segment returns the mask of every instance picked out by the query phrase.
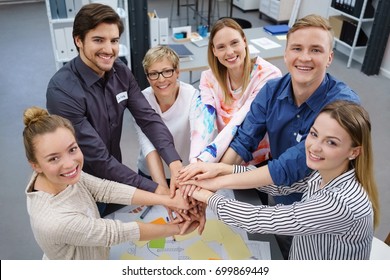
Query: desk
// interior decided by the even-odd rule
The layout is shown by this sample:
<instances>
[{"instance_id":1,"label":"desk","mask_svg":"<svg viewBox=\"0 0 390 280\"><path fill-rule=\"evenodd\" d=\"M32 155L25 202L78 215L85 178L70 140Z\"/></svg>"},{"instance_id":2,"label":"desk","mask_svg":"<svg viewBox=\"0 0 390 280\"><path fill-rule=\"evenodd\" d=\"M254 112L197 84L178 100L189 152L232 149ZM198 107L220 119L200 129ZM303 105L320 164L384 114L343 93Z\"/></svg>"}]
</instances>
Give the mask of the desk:
<instances>
[{"instance_id":1,"label":"desk","mask_svg":"<svg viewBox=\"0 0 390 280\"><path fill-rule=\"evenodd\" d=\"M275 238L273 235L255 234L248 234L243 230L225 225L220 221L215 218L210 209L208 209L208 218L205 231L202 236L189 234L190 239L186 239L174 241L171 237L154 240L150 242L127 242L111 247L110 259L177 259L181 260L190 259L206 259L215 253L213 258L230 259L246 259L249 255L245 253L249 249L253 254L251 258L258 259L283 259L282 255ZM136 206L132 207L128 206L106 217L108 218L118 219L127 222L139 219L139 215L145 210L141 210ZM249 190L237 191L223 190L221 194L231 198L235 195L237 199L254 204L259 204L261 203L255 190ZM144 222L150 222L154 220L166 220L161 216L166 216L166 210L161 206L154 206L146 218ZM204 251L208 252L205 255L197 253ZM160 248L158 242L160 242Z\"/></svg>"},{"instance_id":2,"label":"desk","mask_svg":"<svg viewBox=\"0 0 390 280\"><path fill-rule=\"evenodd\" d=\"M262 27L256 28L244 29L248 42L248 44L253 44L249 41L252 39L261 38L265 37L273 41L278 43L281 47L270 49L263 49L256 45L254 46L261 51L260 52L259 56L266 60L270 60L280 58L284 56L284 52L286 44L286 40L279 40L275 37L264 31ZM203 47L198 47L191 42L186 42L182 43L193 53L193 60L190 61L180 62L180 71L183 72L190 71L188 72L197 71L201 71L205 70L209 68L207 57L207 46ZM176 43L172 41L171 43Z\"/></svg>"},{"instance_id":3,"label":"desk","mask_svg":"<svg viewBox=\"0 0 390 280\"><path fill-rule=\"evenodd\" d=\"M284 260L284 259L274 235L270 234L257 234L259 233L254 234L248 233L248 236L249 240L265 241L270 243L271 257L272 260ZM234 190L234 195L237 200L249 203L255 205L261 205L261 202L255 189L250 189L248 190Z\"/></svg>"}]
</instances>

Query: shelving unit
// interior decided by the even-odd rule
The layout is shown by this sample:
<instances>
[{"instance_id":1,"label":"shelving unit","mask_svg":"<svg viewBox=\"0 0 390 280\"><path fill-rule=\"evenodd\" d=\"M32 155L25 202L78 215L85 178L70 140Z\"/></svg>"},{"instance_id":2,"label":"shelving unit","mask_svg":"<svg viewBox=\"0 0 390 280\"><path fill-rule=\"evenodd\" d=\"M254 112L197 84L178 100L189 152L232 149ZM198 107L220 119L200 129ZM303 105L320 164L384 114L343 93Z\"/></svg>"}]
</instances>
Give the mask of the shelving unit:
<instances>
[{"instance_id":1,"label":"shelving unit","mask_svg":"<svg viewBox=\"0 0 390 280\"><path fill-rule=\"evenodd\" d=\"M260 11L259 17L262 18L262 15L265 15L273 20L278 24L282 22L288 22L290 18L294 3L294 0L261 0L259 6L259 13Z\"/></svg>"},{"instance_id":2,"label":"shelving unit","mask_svg":"<svg viewBox=\"0 0 390 280\"><path fill-rule=\"evenodd\" d=\"M349 68L353 58L354 60L354 55L355 51L360 50L365 50L367 47L367 42L362 46L358 46L359 36L361 36L361 33L369 29L363 30L363 25L374 22L374 17L372 16L365 18L366 11L369 0L358 0L354 1L355 5L360 5L354 7L361 7L361 10L358 16L355 16L351 14L334 7L336 2L341 2L333 0L331 5L328 11L328 18L331 16L338 15L342 16L345 20L350 21L356 24L356 28L355 33L353 36L352 44L348 44L348 43L335 36L335 44L339 44L347 48L349 51L347 66ZM344 22L341 28L344 28ZM356 14L356 10L355 12L352 14ZM368 34L371 32L365 32ZM369 35L366 36L369 37Z\"/></svg>"},{"instance_id":3,"label":"shelving unit","mask_svg":"<svg viewBox=\"0 0 390 280\"><path fill-rule=\"evenodd\" d=\"M74 43L72 34L74 17L83 5L93 2L100 2L104 4L108 4L107 0L98 1L80 0L45 0L46 4L48 18L51 38L55 62L57 70L61 68L63 64L69 61L79 54ZM116 7L116 10L124 23L125 29L121 37L119 51L119 56L127 61L127 65L131 67L130 44L130 39L128 15L128 7L127 0L118 0Z\"/></svg>"}]
</instances>

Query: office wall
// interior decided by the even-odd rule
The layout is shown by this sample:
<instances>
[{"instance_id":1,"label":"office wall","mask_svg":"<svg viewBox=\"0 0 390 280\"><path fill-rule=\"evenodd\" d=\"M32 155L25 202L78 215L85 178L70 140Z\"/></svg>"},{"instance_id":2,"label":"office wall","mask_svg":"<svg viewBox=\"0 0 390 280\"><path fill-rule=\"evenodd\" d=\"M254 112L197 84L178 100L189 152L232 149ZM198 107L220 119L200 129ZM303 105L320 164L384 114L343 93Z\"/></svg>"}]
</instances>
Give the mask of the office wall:
<instances>
[{"instance_id":1,"label":"office wall","mask_svg":"<svg viewBox=\"0 0 390 280\"><path fill-rule=\"evenodd\" d=\"M313 13L319 14L325 17L328 17L328 8L331 4L331 0L301 0L298 16L297 19L304 16ZM390 38L389 38L386 49L385 54L383 58L380 70L380 74L390 79ZM363 62L364 56L364 52L359 51L355 51L354 57L356 57L358 61ZM349 53L349 49L345 47L341 46L336 49L345 54ZM374 0L374 7L377 3L377 0Z\"/></svg>"}]
</instances>

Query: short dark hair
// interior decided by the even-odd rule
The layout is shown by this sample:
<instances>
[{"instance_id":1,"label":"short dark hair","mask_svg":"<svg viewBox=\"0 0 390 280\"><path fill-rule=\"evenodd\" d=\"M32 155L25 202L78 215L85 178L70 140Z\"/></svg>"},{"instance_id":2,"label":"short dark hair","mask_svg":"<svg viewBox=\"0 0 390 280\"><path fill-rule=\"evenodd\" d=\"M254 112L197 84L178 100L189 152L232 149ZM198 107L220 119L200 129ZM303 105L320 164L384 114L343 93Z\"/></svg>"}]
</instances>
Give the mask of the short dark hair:
<instances>
[{"instance_id":1,"label":"short dark hair","mask_svg":"<svg viewBox=\"0 0 390 280\"><path fill-rule=\"evenodd\" d=\"M119 35L123 34L124 29L124 25L119 15L115 11L111 6L105 5L97 3L92 3L83 6L77 14L74 21L73 28L73 39L78 36L82 41L84 41L86 34L91 30L95 28L102 23L117 24L119 31ZM75 43L77 50L79 49Z\"/></svg>"}]
</instances>

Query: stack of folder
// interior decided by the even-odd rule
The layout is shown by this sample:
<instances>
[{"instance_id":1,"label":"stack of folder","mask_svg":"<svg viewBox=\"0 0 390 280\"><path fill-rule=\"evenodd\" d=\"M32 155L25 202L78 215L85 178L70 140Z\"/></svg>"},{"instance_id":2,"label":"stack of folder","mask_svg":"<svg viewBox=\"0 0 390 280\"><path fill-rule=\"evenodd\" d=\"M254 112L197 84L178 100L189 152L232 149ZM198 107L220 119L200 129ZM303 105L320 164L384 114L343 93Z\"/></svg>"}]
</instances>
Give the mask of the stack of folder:
<instances>
[{"instance_id":1,"label":"stack of folder","mask_svg":"<svg viewBox=\"0 0 390 280\"><path fill-rule=\"evenodd\" d=\"M272 35L280 35L287 34L289 29L289 26L286 24L282 24L280 25L272 25L264 26L263 28L264 30Z\"/></svg>"},{"instance_id":2,"label":"stack of folder","mask_svg":"<svg viewBox=\"0 0 390 280\"><path fill-rule=\"evenodd\" d=\"M168 44L168 46L172 49L178 54L180 61L181 62L193 60L193 53L183 44Z\"/></svg>"}]
</instances>

